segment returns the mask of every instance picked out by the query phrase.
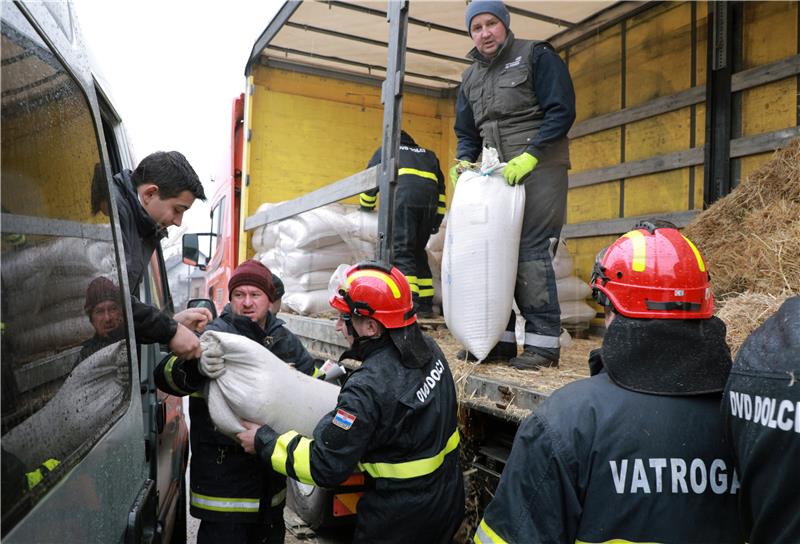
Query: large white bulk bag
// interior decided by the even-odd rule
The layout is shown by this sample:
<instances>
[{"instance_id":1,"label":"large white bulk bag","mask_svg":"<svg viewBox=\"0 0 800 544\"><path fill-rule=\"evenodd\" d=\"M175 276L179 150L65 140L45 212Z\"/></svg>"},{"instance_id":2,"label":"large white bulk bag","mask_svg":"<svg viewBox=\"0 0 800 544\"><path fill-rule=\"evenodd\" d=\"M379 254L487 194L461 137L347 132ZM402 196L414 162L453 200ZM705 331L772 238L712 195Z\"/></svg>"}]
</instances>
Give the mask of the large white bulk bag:
<instances>
[{"instance_id":1,"label":"large white bulk bag","mask_svg":"<svg viewBox=\"0 0 800 544\"><path fill-rule=\"evenodd\" d=\"M449 331L473 354L482 361L499 339L506 327L512 306L518 261L519 246L525 200L524 186L508 186L500 173L485 175L466 170L459 178L449 211L442 263L442 295L444 315Z\"/></svg>"},{"instance_id":2,"label":"large white bulk bag","mask_svg":"<svg viewBox=\"0 0 800 544\"><path fill-rule=\"evenodd\" d=\"M316 425L321 418L336 407L339 387L303 374L286 364L261 345L243 336L215 331L206 331L201 337L201 347L216 350L220 345L225 362L225 372L217 378L208 381L205 390L210 415L218 430L232 437L236 434L245 430L239 421L242 419L268 425L280 434L293 430L310 437Z\"/></svg>"}]
</instances>

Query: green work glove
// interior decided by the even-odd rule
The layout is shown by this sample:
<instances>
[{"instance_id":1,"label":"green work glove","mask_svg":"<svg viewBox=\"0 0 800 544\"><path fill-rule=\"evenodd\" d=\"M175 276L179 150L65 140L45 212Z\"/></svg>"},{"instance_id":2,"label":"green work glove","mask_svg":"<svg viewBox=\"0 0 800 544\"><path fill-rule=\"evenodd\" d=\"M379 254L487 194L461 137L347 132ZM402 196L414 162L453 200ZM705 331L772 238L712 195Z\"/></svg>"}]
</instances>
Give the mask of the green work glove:
<instances>
[{"instance_id":1,"label":"green work glove","mask_svg":"<svg viewBox=\"0 0 800 544\"><path fill-rule=\"evenodd\" d=\"M512 186L517 184L535 168L538 162L538 159L529 153L525 152L510 160L503 170L503 175L507 183Z\"/></svg>"},{"instance_id":2,"label":"green work glove","mask_svg":"<svg viewBox=\"0 0 800 544\"><path fill-rule=\"evenodd\" d=\"M460 174L467 170L471 166L471 162L463 159L458 161L449 171L449 175L450 181L453 187L455 187L459 178Z\"/></svg>"}]
</instances>

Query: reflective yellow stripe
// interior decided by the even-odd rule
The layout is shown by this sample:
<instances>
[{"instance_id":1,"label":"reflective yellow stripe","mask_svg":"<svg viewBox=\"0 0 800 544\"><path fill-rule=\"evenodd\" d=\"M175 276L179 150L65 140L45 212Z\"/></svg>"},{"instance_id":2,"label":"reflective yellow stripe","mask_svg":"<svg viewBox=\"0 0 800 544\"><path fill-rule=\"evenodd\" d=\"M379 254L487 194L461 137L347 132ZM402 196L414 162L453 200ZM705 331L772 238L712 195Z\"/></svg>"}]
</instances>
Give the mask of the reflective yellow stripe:
<instances>
[{"instance_id":1,"label":"reflective yellow stripe","mask_svg":"<svg viewBox=\"0 0 800 544\"><path fill-rule=\"evenodd\" d=\"M286 465L288 458L288 453L287 449L288 445L294 437L299 435L296 431L291 430L281 435L280 435L277 441L273 452L271 456L271 462L274 470L282 474L286 475Z\"/></svg>"},{"instance_id":2,"label":"reflective yellow stripe","mask_svg":"<svg viewBox=\"0 0 800 544\"><path fill-rule=\"evenodd\" d=\"M419 278L416 283L420 286L432 286L433 284L433 279L431 278Z\"/></svg>"},{"instance_id":3,"label":"reflective yellow stripe","mask_svg":"<svg viewBox=\"0 0 800 544\"><path fill-rule=\"evenodd\" d=\"M628 238L632 241L633 249L632 271L643 272L646 268L646 242L643 232L636 230L624 234L624 237Z\"/></svg>"},{"instance_id":4,"label":"reflective yellow stripe","mask_svg":"<svg viewBox=\"0 0 800 544\"><path fill-rule=\"evenodd\" d=\"M614 538L610 540L605 540L602 542L588 542L581 540L575 539L575 544L659 544L656 542L635 542L632 540L626 540L622 538Z\"/></svg>"},{"instance_id":5,"label":"reflective yellow stripe","mask_svg":"<svg viewBox=\"0 0 800 544\"><path fill-rule=\"evenodd\" d=\"M258 498L240 498L218 497L204 495L191 491L191 505L197 508L205 510L221 512L247 512L258 513L260 502Z\"/></svg>"},{"instance_id":6,"label":"reflective yellow stripe","mask_svg":"<svg viewBox=\"0 0 800 544\"><path fill-rule=\"evenodd\" d=\"M419 289L418 292L418 296L421 298L429 297L433 297L435 292L434 288L430 288L428 289Z\"/></svg>"},{"instance_id":7,"label":"reflective yellow stripe","mask_svg":"<svg viewBox=\"0 0 800 544\"><path fill-rule=\"evenodd\" d=\"M705 272L706 270L702 257L699 251L692 241L687 238L683 236L684 239L688 244L694 253L698 263L699 269L701 272Z\"/></svg>"},{"instance_id":8,"label":"reflective yellow stripe","mask_svg":"<svg viewBox=\"0 0 800 544\"><path fill-rule=\"evenodd\" d=\"M369 202L373 203L377 201L377 195L372 196L365 193L361 193L359 198L363 201Z\"/></svg>"},{"instance_id":9,"label":"reflective yellow stripe","mask_svg":"<svg viewBox=\"0 0 800 544\"><path fill-rule=\"evenodd\" d=\"M358 270L347 277L347 283L348 287L355 279L362 277L372 277L383 280L390 289L394 298L399 299L401 296L400 290L396 282L386 273L376 270Z\"/></svg>"},{"instance_id":10,"label":"reflective yellow stripe","mask_svg":"<svg viewBox=\"0 0 800 544\"><path fill-rule=\"evenodd\" d=\"M437 214L444 215L446 212L446 208L444 207L438 207L437 210Z\"/></svg>"},{"instance_id":11,"label":"reflective yellow stripe","mask_svg":"<svg viewBox=\"0 0 800 544\"><path fill-rule=\"evenodd\" d=\"M442 203L446 203L446 195L444 194L439 194L439 202Z\"/></svg>"},{"instance_id":12,"label":"reflective yellow stripe","mask_svg":"<svg viewBox=\"0 0 800 544\"><path fill-rule=\"evenodd\" d=\"M411 292L419 294L419 287L415 284L409 284Z\"/></svg>"},{"instance_id":13,"label":"reflective yellow stripe","mask_svg":"<svg viewBox=\"0 0 800 544\"><path fill-rule=\"evenodd\" d=\"M444 461L446 455L456 449L460 441L460 437L457 428L448 440L444 449L434 456L427 458L412 461L397 463L359 463L360 468L375 478L384 478L407 479L424 476L432 473L440 467Z\"/></svg>"},{"instance_id":14,"label":"reflective yellow stripe","mask_svg":"<svg viewBox=\"0 0 800 544\"><path fill-rule=\"evenodd\" d=\"M311 376L314 378L316 378L320 373L320 369L316 367L315 367L313 372Z\"/></svg>"},{"instance_id":15,"label":"reflective yellow stripe","mask_svg":"<svg viewBox=\"0 0 800 544\"><path fill-rule=\"evenodd\" d=\"M303 436L294 450L293 467L298 481L306 484L317 485L314 481L311 475L310 458L310 449L312 440Z\"/></svg>"},{"instance_id":16,"label":"reflective yellow stripe","mask_svg":"<svg viewBox=\"0 0 800 544\"><path fill-rule=\"evenodd\" d=\"M486 522L484 517L481 521L474 537L474 542L478 544L507 544L507 542L496 533Z\"/></svg>"},{"instance_id":17,"label":"reflective yellow stripe","mask_svg":"<svg viewBox=\"0 0 800 544\"><path fill-rule=\"evenodd\" d=\"M45 474L42 470L42 467L46 469L46 474L52 471L60 464L58 460L51 458L42 463L38 469L25 473L26 478L29 490L31 489L40 483L43 479Z\"/></svg>"},{"instance_id":18,"label":"reflective yellow stripe","mask_svg":"<svg viewBox=\"0 0 800 544\"><path fill-rule=\"evenodd\" d=\"M168 360L165 366L164 371L164 376L170 387L174 390L184 395L189 395L189 392L182 389L176 385L172 377L172 369L174 364L178 358L177 356L173 355Z\"/></svg>"},{"instance_id":19,"label":"reflective yellow stripe","mask_svg":"<svg viewBox=\"0 0 800 544\"><path fill-rule=\"evenodd\" d=\"M415 169L411 168L400 168L398 171L398 176L405 175L414 175L435 181L439 181L437 177L434 173Z\"/></svg>"},{"instance_id":20,"label":"reflective yellow stripe","mask_svg":"<svg viewBox=\"0 0 800 544\"><path fill-rule=\"evenodd\" d=\"M407 280L409 284L413 285L418 283L418 279L417 276L406 275L405 277Z\"/></svg>"}]
</instances>

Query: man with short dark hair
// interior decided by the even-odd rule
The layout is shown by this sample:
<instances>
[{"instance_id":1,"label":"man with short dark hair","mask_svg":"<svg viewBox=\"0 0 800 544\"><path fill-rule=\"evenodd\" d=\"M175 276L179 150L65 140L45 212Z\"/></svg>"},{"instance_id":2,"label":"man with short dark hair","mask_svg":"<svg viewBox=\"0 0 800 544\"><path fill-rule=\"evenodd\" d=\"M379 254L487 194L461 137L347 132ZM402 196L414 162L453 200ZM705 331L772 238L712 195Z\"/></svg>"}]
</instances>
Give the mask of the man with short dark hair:
<instances>
[{"instance_id":1,"label":"man with short dark hair","mask_svg":"<svg viewBox=\"0 0 800 544\"><path fill-rule=\"evenodd\" d=\"M220 376L225 370L222 358L205 351L202 365L197 359L187 360L171 356L161 362L154 373L156 385L162 390L177 397L191 395L189 402L191 422L191 514L201 520L197 544L215 544L219 542L270 543L283 542L285 529L283 518L286 488L285 477L262 465L253 457L247 454L237 442L216 431L206 400L199 395L208 379ZM253 259L242 263L234 270L228 285L230 301L220 316L207 326L206 330L242 335L264 346L276 356L305 374L313 375L318 361L311 357L299 340L269 309L278 296L268 267Z\"/></svg>"},{"instance_id":2,"label":"man with short dark hair","mask_svg":"<svg viewBox=\"0 0 800 544\"><path fill-rule=\"evenodd\" d=\"M100 349L124 338L123 319L123 311L118 287L110 280L101 276L92 280L87 289L84 308L95 331L95 335L81 344L80 359L85 359Z\"/></svg>"},{"instance_id":3,"label":"man with short dark hair","mask_svg":"<svg viewBox=\"0 0 800 544\"><path fill-rule=\"evenodd\" d=\"M451 178L454 183L459 171L478 159L483 146L496 149L500 160L508 163L502 173L509 185L523 184L526 194L519 248L519 258L514 297L526 321L524 351L518 355L514 329L516 317L512 311L504 336L488 355L487 360L503 360L520 369L557 366L560 355L560 311L552 262L566 217L569 157L567 134L575 118L575 95L568 69L550 43L539 41L516 39L510 28L510 13L502 1L475 0L466 7L466 26L475 46L469 54L474 62L464 73L457 99L455 127L459 164L451 169Z\"/></svg>"},{"instance_id":4,"label":"man with short dark hair","mask_svg":"<svg viewBox=\"0 0 800 544\"><path fill-rule=\"evenodd\" d=\"M622 236L597 256L592 283L595 299L607 309L607 327L601 350L593 353L593 377L571 383L553 393L520 425L500 482L475 535L475 543L540 542L689 542L722 544L743 542L736 506L739 482L723 431L720 402L731 364L724 323L713 315L713 297L705 263L698 249L676 229L647 223Z\"/></svg>"},{"instance_id":5,"label":"man with short dark hair","mask_svg":"<svg viewBox=\"0 0 800 544\"><path fill-rule=\"evenodd\" d=\"M166 235L166 227L181 224L183 215L192 205L196 198L205 200L204 190L196 173L183 155L177 151L163 152L159 151L146 156L133 172L127 169L113 177L114 197L119 217L125 252L129 286L133 301L133 318L137 341L143 344L156 343L168 344L171 352L183 357L199 357L201 351L198 339L190 329L199 330L212 318L210 312L203 308L191 308L178 313L172 318L154 307L138 301L138 289L153 253L157 252L159 260L163 263L160 242Z\"/></svg>"}]
</instances>

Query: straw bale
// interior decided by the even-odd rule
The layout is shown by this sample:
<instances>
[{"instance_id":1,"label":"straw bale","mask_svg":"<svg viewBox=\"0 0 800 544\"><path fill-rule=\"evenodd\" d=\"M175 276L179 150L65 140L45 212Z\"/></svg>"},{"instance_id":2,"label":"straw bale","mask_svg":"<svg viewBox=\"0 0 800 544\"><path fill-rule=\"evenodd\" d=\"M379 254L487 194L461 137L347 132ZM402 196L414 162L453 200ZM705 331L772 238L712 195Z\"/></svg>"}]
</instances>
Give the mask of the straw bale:
<instances>
[{"instance_id":1,"label":"straw bale","mask_svg":"<svg viewBox=\"0 0 800 544\"><path fill-rule=\"evenodd\" d=\"M800 195L800 139L795 139L752 174L732 192L711 206L686 227L684 233L698 245L708 264L714 291L719 299L748 291L776 295L785 291L800 292Z\"/></svg>"},{"instance_id":2,"label":"straw bale","mask_svg":"<svg viewBox=\"0 0 800 544\"><path fill-rule=\"evenodd\" d=\"M760 293L747 292L726 299L717 310L717 316L726 324L727 330L726 340L731 350L731 354L734 358L745 339L768 318L776 312L786 299L792 296L786 292L776 295Z\"/></svg>"}]
</instances>

